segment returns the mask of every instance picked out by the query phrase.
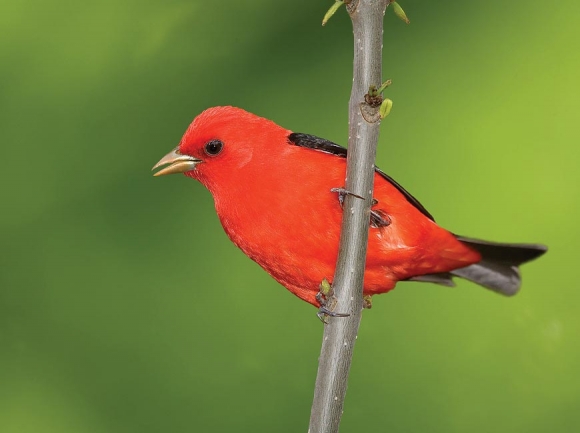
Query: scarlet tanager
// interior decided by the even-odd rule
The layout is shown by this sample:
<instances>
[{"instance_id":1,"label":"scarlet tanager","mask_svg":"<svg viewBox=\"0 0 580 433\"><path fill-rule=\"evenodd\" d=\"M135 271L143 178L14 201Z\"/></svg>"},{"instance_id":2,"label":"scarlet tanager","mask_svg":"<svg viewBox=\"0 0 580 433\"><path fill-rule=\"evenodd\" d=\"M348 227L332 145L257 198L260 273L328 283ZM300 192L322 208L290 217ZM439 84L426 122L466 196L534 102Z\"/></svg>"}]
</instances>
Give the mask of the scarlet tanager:
<instances>
[{"instance_id":1,"label":"scarlet tanager","mask_svg":"<svg viewBox=\"0 0 580 433\"><path fill-rule=\"evenodd\" d=\"M342 214L342 204L335 190L344 185L346 169L346 149L334 143L308 134L294 133L270 121L235 107L215 107L206 110L194 119L176 148L158 162L154 168L166 166L154 175L182 173L201 182L212 194L218 216L227 235L243 252L267 271L272 277L298 297L316 306L321 306L316 296L322 280L332 281L337 260ZM508 244L483 241L456 235L440 227L426 209L413 196L377 167L374 177L373 203L370 218L368 249L364 279L364 295L373 295L391 291L398 281L421 281L453 286L452 276L462 277L494 291L510 296L518 292L521 282L518 266L543 254L548 248L535 244Z\"/></svg>"}]
</instances>

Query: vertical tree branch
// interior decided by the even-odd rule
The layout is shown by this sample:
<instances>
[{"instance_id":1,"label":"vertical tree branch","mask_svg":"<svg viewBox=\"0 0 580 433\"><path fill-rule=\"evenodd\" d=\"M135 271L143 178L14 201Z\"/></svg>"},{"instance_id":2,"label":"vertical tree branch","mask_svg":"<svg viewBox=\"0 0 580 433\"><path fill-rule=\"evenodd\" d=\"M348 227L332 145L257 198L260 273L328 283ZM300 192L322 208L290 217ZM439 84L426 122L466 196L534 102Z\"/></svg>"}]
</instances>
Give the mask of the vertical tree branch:
<instances>
[{"instance_id":1,"label":"vertical tree branch","mask_svg":"<svg viewBox=\"0 0 580 433\"><path fill-rule=\"evenodd\" d=\"M330 317L325 326L308 433L338 433L354 346L360 322L363 302L362 291L368 236L374 173L374 165L380 125L377 108L366 105L364 97L371 85L379 87L381 83L383 19L389 0L352 0L347 6L353 25L354 40L353 83L349 106L349 134L346 181L345 186L347 190L365 198L364 200L347 195L345 199L339 251L333 286L337 300L335 311L341 313L350 313L349 317ZM362 107L366 113L363 118Z\"/></svg>"}]
</instances>

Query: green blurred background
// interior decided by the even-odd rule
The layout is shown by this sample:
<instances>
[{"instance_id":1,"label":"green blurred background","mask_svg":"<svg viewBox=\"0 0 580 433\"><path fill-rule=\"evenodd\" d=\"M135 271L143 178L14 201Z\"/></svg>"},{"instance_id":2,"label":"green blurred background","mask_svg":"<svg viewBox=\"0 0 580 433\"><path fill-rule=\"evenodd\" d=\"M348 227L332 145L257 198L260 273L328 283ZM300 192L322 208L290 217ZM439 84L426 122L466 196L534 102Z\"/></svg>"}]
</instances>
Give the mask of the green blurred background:
<instances>
[{"instance_id":1,"label":"green blurred background","mask_svg":"<svg viewBox=\"0 0 580 433\"><path fill-rule=\"evenodd\" d=\"M113 1L91 2L2 1L0 9L0 126L2 191L0 281L0 432L91 432L307 431L322 330L314 308L292 296L229 242L216 219L210 195L198 183L180 176L153 179L149 168L175 145L194 116L211 105L229 104L243 107L289 128L346 143L352 57L351 23L343 9L324 29L319 24L331 1ZM408 283L389 294L375 298L372 311L365 311L357 345L341 432L580 432L580 291L576 269L579 260L580 112L579 106L580 34L578 2L515 1L498 3L443 0L427 2L402 1L412 23L408 27L389 11L386 16L384 75L395 83L387 92L395 107L382 126L378 164L418 197L443 226L461 234L493 240L547 243L551 250L543 259L524 267L524 288L518 296L509 300L462 281L456 289Z\"/></svg>"}]
</instances>

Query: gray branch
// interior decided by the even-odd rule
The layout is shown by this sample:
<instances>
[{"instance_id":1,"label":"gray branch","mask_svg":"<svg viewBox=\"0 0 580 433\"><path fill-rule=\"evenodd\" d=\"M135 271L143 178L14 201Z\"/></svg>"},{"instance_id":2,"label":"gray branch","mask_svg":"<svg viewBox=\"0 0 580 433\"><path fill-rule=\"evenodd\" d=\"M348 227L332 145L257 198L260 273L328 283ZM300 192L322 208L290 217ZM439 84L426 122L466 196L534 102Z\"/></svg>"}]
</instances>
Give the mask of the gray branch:
<instances>
[{"instance_id":1,"label":"gray branch","mask_svg":"<svg viewBox=\"0 0 580 433\"><path fill-rule=\"evenodd\" d=\"M375 156L379 133L378 108L365 107L364 98L371 85L379 87L381 82L383 19L389 0L353 0L347 7L353 23L354 41L354 54L353 83L349 106L349 132L346 183L346 189L365 198L365 200L347 195L344 205L339 254L333 285L337 301L334 311L340 313L350 313L349 317L329 317L328 322L325 326L308 433L338 433L353 351L361 317L363 300L362 293L364 269L368 239L371 202L372 198ZM365 108L367 113L363 119L361 107Z\"/></svg>"}]
</instances>

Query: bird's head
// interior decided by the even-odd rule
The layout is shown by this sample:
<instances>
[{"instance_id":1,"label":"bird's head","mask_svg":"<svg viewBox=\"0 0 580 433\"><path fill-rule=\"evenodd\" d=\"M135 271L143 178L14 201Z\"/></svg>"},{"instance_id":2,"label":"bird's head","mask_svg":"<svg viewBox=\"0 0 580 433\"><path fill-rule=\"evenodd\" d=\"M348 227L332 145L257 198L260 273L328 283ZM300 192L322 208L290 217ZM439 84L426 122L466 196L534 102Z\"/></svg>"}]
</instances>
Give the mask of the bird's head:
<instances>
[{"instance_id":1,"label":"bird's head","mask_svg":"<svg viewBox=\"0 0 580 433\"><path fill-rule=\"evenodd\" d=\"M268 159L267 155L271 154L275 146L279 146L283 143L291 132L277 125L271 121L235 107L226 106L209 108L196 117L187 129L178 146L160 160L153 168L165 167L153 174L159 176L168 174L181 173L200 181L211 190L213 185L223 182L223 177L235 178L235 173L247 165L253 158L254 154L258 153Z\"/></svg>"}]
</instances>

